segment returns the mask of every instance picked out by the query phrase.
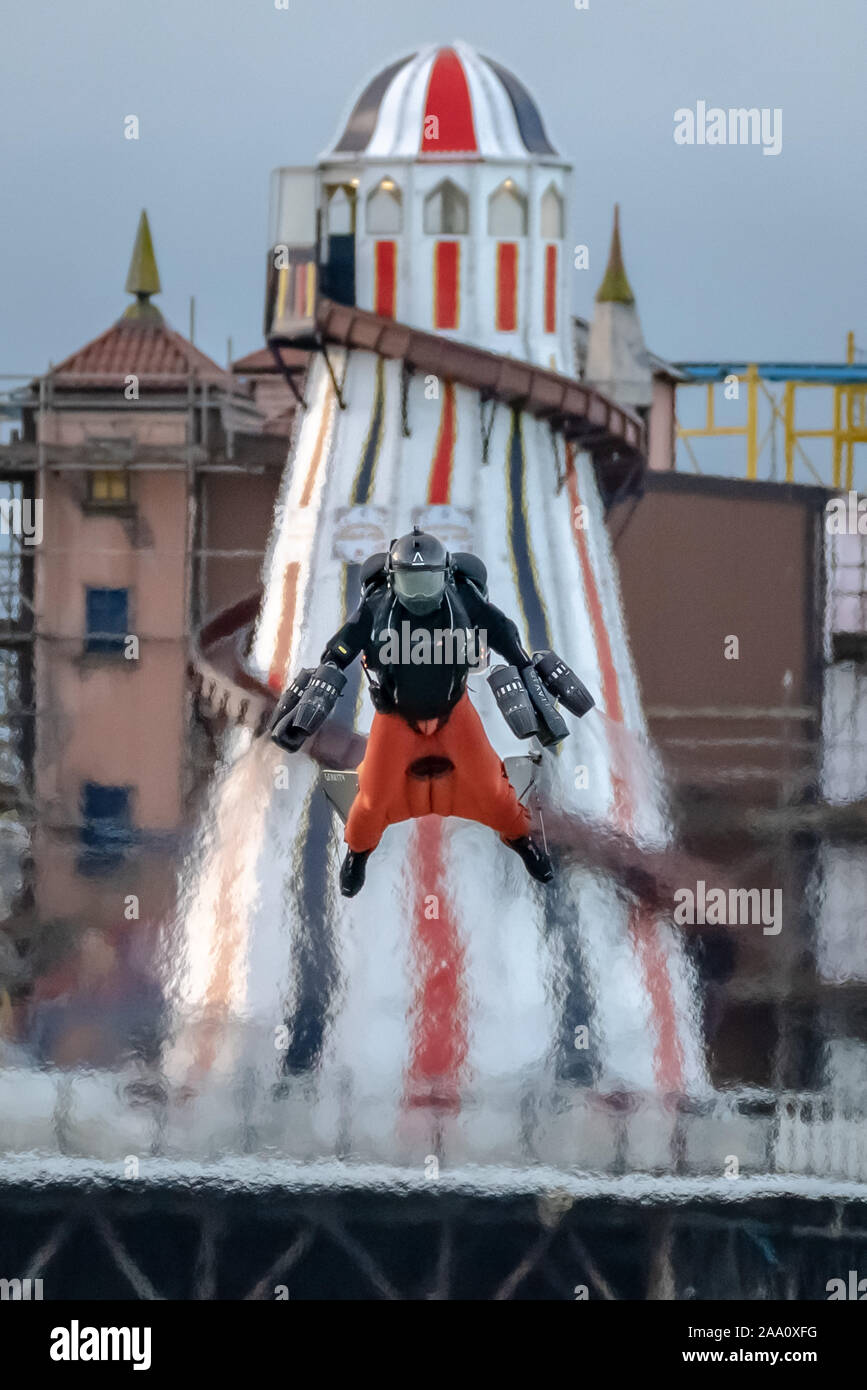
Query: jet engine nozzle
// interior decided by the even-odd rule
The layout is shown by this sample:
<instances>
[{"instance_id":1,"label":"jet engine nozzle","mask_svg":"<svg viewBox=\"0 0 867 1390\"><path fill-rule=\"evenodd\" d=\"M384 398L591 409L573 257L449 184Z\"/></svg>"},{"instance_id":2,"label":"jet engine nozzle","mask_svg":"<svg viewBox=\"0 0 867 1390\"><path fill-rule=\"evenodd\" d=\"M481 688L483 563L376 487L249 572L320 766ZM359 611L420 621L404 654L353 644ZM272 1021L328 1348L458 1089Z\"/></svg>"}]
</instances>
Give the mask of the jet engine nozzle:
<instances>
[{"instance_id":1,"label":"jet engine nozzle","mask_svg":"<svg viewBox=\"0 0 867 1390\"><path fill-rule=\"evenodd\" d=\"M533 654L532 660L539 677L549 693L576 717L581 718L595 706L595 701L583 683L561 658L551 651L540 651Z\"/></svg>"}]
</instances>

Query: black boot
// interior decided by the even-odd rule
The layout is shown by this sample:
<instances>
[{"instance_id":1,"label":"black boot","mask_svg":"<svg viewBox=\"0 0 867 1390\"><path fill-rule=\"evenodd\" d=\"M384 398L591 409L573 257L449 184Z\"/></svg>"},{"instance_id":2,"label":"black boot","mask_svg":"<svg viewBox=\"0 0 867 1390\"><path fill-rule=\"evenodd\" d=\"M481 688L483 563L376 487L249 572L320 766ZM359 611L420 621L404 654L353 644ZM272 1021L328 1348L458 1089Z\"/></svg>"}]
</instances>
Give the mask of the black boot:
<instances>
[{"instance_id":1,"label":"black boot","mask_svg":"<svg viewBox=\"0 0 867 1390\"><path fill-rule=\"evenodd\" d=\"M554 876L553 865L547 853L537 845L531 836L527 835L515 839L503 841L517 853L522 860L527 871L534 880L544 884L550 883Z\"/></svg>"},{"instance_id":2,"label":"black boot","mask_svg":"<svg viewBox=\"0 0 867 1390\"><path fill-rule=\"evenodd\" d=\"M372 851L354 852L348 849L340 870L340 887L342 895L346 897L354 897L364 885L367 859Z\"/></svg>"}]
</instances>

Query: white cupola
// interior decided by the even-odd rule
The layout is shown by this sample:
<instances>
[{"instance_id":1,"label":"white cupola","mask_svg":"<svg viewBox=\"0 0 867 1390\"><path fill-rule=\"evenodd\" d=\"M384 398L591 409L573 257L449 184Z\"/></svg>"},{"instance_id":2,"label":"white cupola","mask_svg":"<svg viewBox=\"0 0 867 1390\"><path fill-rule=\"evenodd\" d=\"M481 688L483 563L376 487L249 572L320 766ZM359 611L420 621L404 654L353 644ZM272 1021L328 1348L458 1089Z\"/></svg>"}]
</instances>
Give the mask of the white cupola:
<instances>
[{"instance_id":1,"label":"white cupola","mask_svg":"<svg viewBox=\"0 0 867 1390\"><path fill-rule=\"evenodd\" d=\"M390 65L370 81L356 101L337 138L318 162L324 294L425 329L571 373L566 245L568 164L554 150L532 97L512 73L459 41L448 47L432 46Z\"/></svg>"}]
</instances>

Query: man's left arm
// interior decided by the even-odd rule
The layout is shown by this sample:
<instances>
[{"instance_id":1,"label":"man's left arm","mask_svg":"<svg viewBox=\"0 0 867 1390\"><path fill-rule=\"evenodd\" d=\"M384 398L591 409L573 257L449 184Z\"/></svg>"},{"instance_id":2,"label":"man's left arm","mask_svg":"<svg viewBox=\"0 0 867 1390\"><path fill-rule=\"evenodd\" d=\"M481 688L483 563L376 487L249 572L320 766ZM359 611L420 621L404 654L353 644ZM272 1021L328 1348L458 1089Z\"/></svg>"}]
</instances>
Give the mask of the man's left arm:
<instances>
[{"instance_id":1,"label":"man's left arm","mask_svg":"<svg viewBox=\"0 0 867 1390\"><path fill-rule=\"evenodd\" d=\"M553 651L538 652L532 658L522 645L517 625L471 585L465 585L467 611L473 624L487 633L487 646L506 658L510 665L516 667L538 717L540 740L548 746L568 736L568 729L554 703L559 700L571 713L580 718L594 706L593 698L573 671Z\"/></svg>"},{"instance_id":2,"label":"man's left arm","mask_svg":"<svg viewBox=\"0 0 867 1390\"><path fill-rule=\"evenodd\" d=\"M531 662L531 658L521 643L519 630L514 622L490 601L480 595L473 585L461 585L459 592L471 624L484 634L487 646L505 658L509 664L514 665L521 671Z\"/></svg>"}]
</instances>

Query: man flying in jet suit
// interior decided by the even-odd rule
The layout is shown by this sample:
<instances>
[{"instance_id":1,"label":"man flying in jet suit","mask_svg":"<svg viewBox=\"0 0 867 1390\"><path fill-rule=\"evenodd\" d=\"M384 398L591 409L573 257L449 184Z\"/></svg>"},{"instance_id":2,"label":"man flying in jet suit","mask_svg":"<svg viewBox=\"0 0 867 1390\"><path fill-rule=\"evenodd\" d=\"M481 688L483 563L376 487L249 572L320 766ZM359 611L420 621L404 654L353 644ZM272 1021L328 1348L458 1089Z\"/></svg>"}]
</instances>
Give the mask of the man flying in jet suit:
<instances>
[{"instance_id":1,"label":"man flying in jet suit","mask_svg":"<svg viewBox=\"0 0 867 1390\"><path fill-rule=\"evenodd\" d=\"M361 603L327 644L317 671L301 670L280 700L271 723L271 736L285 751L296 752L331 712L346 683L344 671L360 652L375 709L365 755L358 769L359 787L345 826L346 853L340 872L342 895L352 897L363 887L367 860L388 825L429 814L460 816L490 826L521 858L531 877L544 884L554 877L549 856L531 835L529 810L521 804L469 698L466 687L468 672L481 661L485 644L503 656L509 664L495 668L488 680L506 722L519 738L537 737L547 747L569 735L555 704L556 699L580 717L593 706L592 698L572 671L551 651L527 655L514 623L487 599L485 566L474 554L449 554L438 538L417 529L393 542L388 552L371 556L361 568Z\"/></svg>"}]
</instances>

